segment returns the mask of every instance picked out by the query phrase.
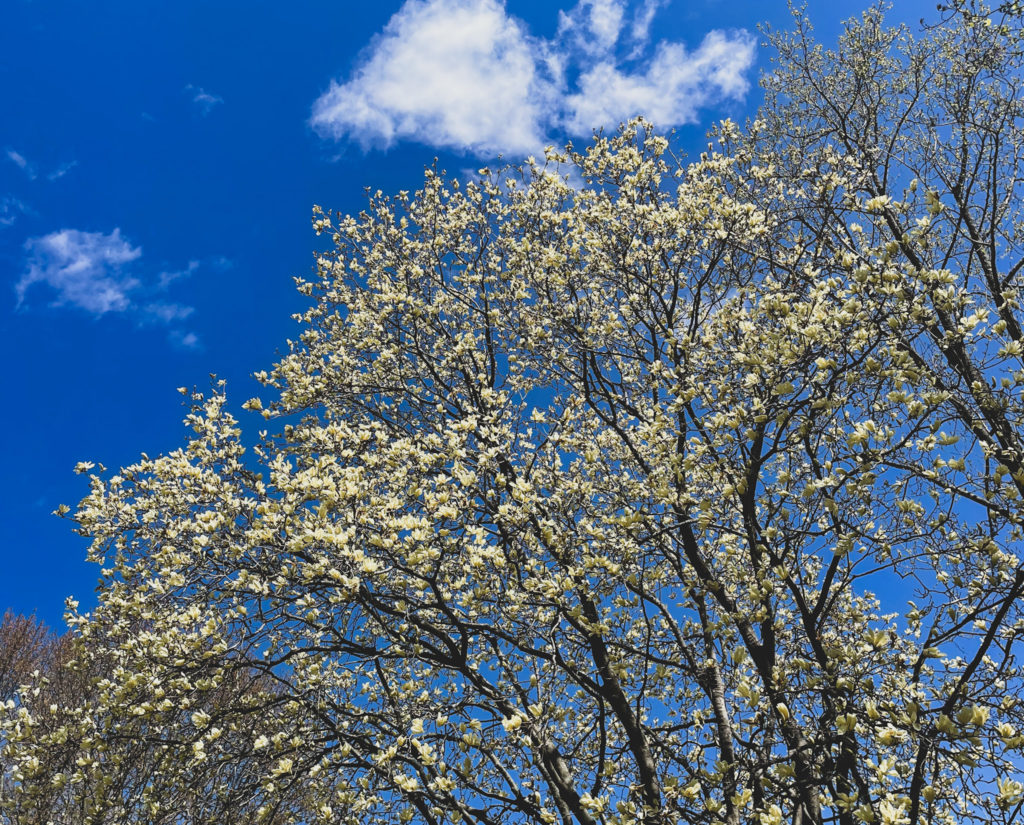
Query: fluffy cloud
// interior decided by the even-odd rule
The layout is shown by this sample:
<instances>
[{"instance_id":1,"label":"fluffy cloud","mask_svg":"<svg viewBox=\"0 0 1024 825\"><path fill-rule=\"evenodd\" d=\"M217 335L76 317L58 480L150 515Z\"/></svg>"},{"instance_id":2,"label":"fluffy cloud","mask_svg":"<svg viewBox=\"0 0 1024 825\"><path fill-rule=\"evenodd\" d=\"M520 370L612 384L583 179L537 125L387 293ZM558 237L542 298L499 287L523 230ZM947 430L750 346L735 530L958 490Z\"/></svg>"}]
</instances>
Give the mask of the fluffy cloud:
<instances>
[{"instance_id":1,"label":"fluffy cloud","mask_svg":"<svg viewBox=\"0 0 1024 825\"><path fill-rule=\"evenodd\" d=\"M67 229L28 240L25 245L28 254L26 271L16 287L19 305L23 303L27 290L35 284L46 284L56 293L55 304L75 306L96 315L127 310L131 304L129 294L139 286L138 280L123 272L125 265L140 258L142 251L122 238L119 228L108 234Z\"/></svg>"},{"instance_id":2,"label":"fluffy cloud","mask_svg":"<svg viewBox=\"0 0 1024 825\"><path fill-rule=\"evenodd\" d=\"M681 43L660 42L651 50L649 43L652 19L668 0L581 0L568 12L560 12L556 36L549 40L532 37L521 22L508 15L502 0L408 0L368 48L347 82L335 83L314 103L311 125L325 137L354 140L365 148L384 148L404 139L481 155L537 152L561 134L584 135L641 113L663 128L696 121L698 110L728 99L741 99L749 87L747 76L755 61L755 39L747 32L712 31L692 54ZM627 68L636 62L645 66L639 71Z\"/></svg>"},{"instance_id":3,"label":"fluffy cloud","mask_svg":"<svg viewBox=\"0 0 1024 825\"><path fill-rule=\"evenodd\" d=\"M537 146L541 139L541 122L547 86L538 70L535 48L520 24L508 16L498 0L408 0L373 43L364 62L344 85L335 83L315 104L311 124L326 136L353 138L365 147L376 145L388 146L397 140L416 140L436 145L462 148L480 154Z\"/></svg>"},{"instance_id":4,"label":"fluffy cloud","mask_svg":"<svg viewBox=\"0 0 1024 825\"><path fill-rule=\"evenodd\" d=\"M623 121L639 113L661 126L695 122L699 109L724 99L742 99L749 86L746 76L755 45L753 36L741 34L731 36L715 30L706 36L698 49L691 54L679 43L660 43L646 73L623 73L610 61L600 62L580 75L578 82L579 91L565 98L566 127L573 134L585 134L594 129Z\"/></svg>"}]
</instances>

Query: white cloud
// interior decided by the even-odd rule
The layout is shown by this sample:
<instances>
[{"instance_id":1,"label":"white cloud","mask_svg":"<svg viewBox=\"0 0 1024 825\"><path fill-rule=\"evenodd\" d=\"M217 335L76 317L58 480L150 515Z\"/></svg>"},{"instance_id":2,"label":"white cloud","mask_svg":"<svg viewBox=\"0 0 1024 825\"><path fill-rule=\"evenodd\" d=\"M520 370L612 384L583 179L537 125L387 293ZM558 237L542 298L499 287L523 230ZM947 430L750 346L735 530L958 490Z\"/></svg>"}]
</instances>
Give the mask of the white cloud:
<instances>
[{"instance_id":1,"label":"white cloud","mask_svg":"<svg viewBox=\"0 0 1024 825\"><path fill-rule=\"evenodd\" d=\"M645 0L641 6L636 12L630 27L630 37L634 48L629 57L638 57L650 39L650 30L654 17L661 7L666 6L670 0Z\"/></svg>"},{"instance_id":2,"label":"white cloud","mask_svg":"<svg viewBox=\"0 0 1024 825\"><path fill-rule=\"evenodd\" d=\"M174 326L194 314L193 307L159 298L176 279L193 274L200 265L192 260L186 268L177 272L161 272L155 283L132 274L142 256L142 248L132 245L117 228L108 234L65 229L44 236L32 238L25 243L26 261L24 273L15 287L19 306L25 306L27 293L34 288L47 288L54 296L51 306L74 307L97 316L113 313L120 313L132 318L141 325L158 324ZM171 344L187 349L199 347L199 338L192 332L178 328L169 332Z\"/></svg>"},{"instance_id":3,"label":"white cloud","mask_svg":"<svg viewBox=\"0 0 1024 825\"><path fill-rule=\"evenodd\" d=\"M662 126L693 122L697 119L698 109L724 99L741 99L750 87L746 75L752 64L755 42L751 35L731 35L715 31L707 35L698 49L689 54L680 43L661 43L646 73L625 73L609 62L599 63L581 75L578 81L579 91L566 97L566 122L570 131L579 134L627 119L638 113Z\"/></svg>"},{"instance_id":4,"label":"white cloud","mask_svg":"<svg viewBox=\"0 0 1024 825\"><path fill-rule=\"evenodd\" d=\"M397 140L412 140L485 154L530 149L542 142L540 126L546 91L529 38L518 22L507 16L498 0L408 0L374 41L365 60L346 84L332 83L330 89L315 102L311 124L324 135L353 139L365 146L390 145Z\"/></svg>"},{"instance_id":5,"label":"white cloud","mask_svg":"<svg viewBox=\"0 0 1024 825\"><path fill-rule=\"evenodd\" d=\"M121 237L119 228L108 234L66 229L28 240L25 245L28 255L28 267L16 287L19 305L23 303L27 290L35 284L45 284L56 292L55 304L76 306L95 315L124 311L131 305L130 293L139 286L139 281L123 272L124 266L142 256L141 249L132 246Z\"/></svg>"},{"instance_id":6,"label":"white cloud","mask_svg":"<svg viewBox=\"0 0 1024 825\"><path fill-rule=\"evenodd\" d=\"M204 117L216 106L224 102L222 97L209 93L205 89L190 84L185 87L186 91L192 93L192 102L196 104Z\"/></svg>"},{"instance_id":7,"label":"white cloud","mask_svg":"<svg viewBox=\"0 0 1024 825\"><path fill-rule=\"evenodd\" d=\"M408 0L371 43L346 82L336 82L314 103L311 124L322 136L357 141L364 149L388 147L403 139L480 155L538 153L547 142L561 142L563 134L588 135L593 128L612 127L634 115L643 115L663 128L696 121L699 109L742 98L749 86L747 76L755 60L755 40L748 32L711 31L693 53L676 41L649 45L653 18L669 0L581 0L568 12L559 12L558 33L550 40L532 37L521 22L508 15L503 0ZM628 69L633 60L644 64L642 72Z\"/></svg>"},{"instance_id":8,"label":"white cloud","mask_svg":"<svg viewBox=\"0 0 1024 825\"><path fill-rule=\"evenodd\" d=\"M626 4L623 0L580 0L576 6L568 12L560 12L558 32L561 38L571 38L575 48L589 55L605 55L612 51L619 39L624 23Z\"/></svg>"}]
</instances>

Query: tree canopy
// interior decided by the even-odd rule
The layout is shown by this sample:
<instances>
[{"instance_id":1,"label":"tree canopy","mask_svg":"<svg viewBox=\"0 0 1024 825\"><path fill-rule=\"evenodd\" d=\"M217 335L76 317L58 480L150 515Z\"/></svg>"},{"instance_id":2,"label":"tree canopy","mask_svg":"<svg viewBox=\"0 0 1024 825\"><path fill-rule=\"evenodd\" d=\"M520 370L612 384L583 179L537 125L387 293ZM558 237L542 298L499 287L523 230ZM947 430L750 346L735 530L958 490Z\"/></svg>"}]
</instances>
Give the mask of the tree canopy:
<instances>
[{"instance_id":1,"label":"tree canopy","mask_svg":"<svg viewBox=\"0 0 1024 825\"><path fill-rule=\"evenodd\" d=\"M642 120L516 169L486 170L461 183L432 168L418 191L374 195L358 217L315 210L314 230L332 242L299 290L311 300L298 338L262 380L273 399L243 404L280 425L246 448L222 386L190 392L189 437L182 449L92 479L74 518L104 573L95 610L70 612L76 666L96 675L79 703L10 702L2 733L8 782L0 806L9 822L72 821L52 808L54 788L76 801L76 822L533 823L548 825L1015 822L1022 814L1024 722L1020 633L1024 632L1024 321L1021 310L1022 39L1018 14L962 3L921 34L885 26L878 10L850 23L836 50L814 43L807 21L771 38L778 56L757 121L716 127L707 151L687 164L671 154L671 141Z\"/></svg>"}]
</instances>

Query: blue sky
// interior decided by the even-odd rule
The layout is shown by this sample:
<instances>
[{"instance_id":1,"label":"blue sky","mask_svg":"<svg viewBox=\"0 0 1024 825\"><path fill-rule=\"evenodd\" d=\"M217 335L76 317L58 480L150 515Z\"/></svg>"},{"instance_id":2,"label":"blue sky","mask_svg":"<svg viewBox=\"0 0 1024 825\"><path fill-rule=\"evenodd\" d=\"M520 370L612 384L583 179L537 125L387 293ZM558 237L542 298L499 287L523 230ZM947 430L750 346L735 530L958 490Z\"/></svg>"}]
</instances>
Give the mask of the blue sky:
<instances>
[{"instance_id":1,"label":"blue sky","mask_svg":"<svg viewBox=\"0 0 1024 825\"><path fill-rule=\"evenodd\" d=\"M411 0L400 2L108 2L6 0L0 11L0 345L9 354L0 448L7 464L0 481L0 607L38 615L59 626L64 597L73 594L88 606L98 571L84 561L86 542L50 513L62 502L73 506L86 492L86 482L70 470L81 459L116 467L176 447L182 439L179 386L208 386L210 372L228 381L229 398L244 425L256 431L263 420L237 408L258 390L249 375L272 364L278 348L298 330L290 315L304 306L291 281L312 266L311 206L358 212L366 189L415 189L434 156L454 175L503 155L513 161L639 113L678 131L682 149L699 149L705 129L718 118L751 116L760 100L756 76L769 65L755 28L760 21L786 28L789 14L782 0ZM811 0L807 7L821 41L832 43L842 19L860 11L865 2ZM889 18L913 24L934 9L934 2L900 0Z\"/></svg>"}]
</instances>

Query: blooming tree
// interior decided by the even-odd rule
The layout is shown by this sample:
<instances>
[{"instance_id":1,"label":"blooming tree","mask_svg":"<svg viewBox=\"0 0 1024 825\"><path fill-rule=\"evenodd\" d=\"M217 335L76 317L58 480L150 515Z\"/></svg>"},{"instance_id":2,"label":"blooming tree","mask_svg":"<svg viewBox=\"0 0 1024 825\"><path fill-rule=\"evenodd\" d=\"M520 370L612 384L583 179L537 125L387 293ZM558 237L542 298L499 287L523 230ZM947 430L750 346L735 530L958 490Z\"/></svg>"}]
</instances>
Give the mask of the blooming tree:
<instances>
[{"instance_id":1,"label":"blooming tree","mask_svg":"<svg viewBox=\"0 0 1024 825\"><path fill-rule=\"evenodd\" d=\"M9 799L26 823L57 784L79 802L82 822L565 823L1009 823L1021 815L1024 714L1019 634L1023 630L1024 346L1018 279L1022 267L1020 37L1018 20L964 4L919 38L883 27L875 11L850 24L836 52L814 45L806 25L772 38L780 56L762 117L744 130L725 122L695 163L676 162L667 141L641 120L587 146L459 184L430 169L419 192L374 196L356 218L315 211L314 230L332 241L299 291L311 298L298 340L262 380L275 399L242 405L282 424L247 451L221 385L191 394L190 435L181 450L96 476L75 517L104 573L97 608L70 614L80 667L105 663L80 707L12 705L3 730ZM74 768L55 775L48 760L57 744L74 746Z\"/></svg>"},{"instance_id":2,"label":"blooming tree","mask_svg":"<svg viewBox=\"0 0 1024 825\"><path fill-rule=\"evenodd\" d=\"M59 644L46 626L34 618L16 614L8 609L0 619L0 701L6 701L14 696L19 686L29 681L33 672L45 667L53 658Z\"/></svg>"},{"instance_id":3,"label":"blooming tree","mask_svg":"<svg viewBox=\"0 0 1024 825\"><path fill-rule=\"evenodd\" d=\"M17 704L17 721L32 720L32 735L46 746L27 765L47 782L36 787L31 795L20 794L15 786L25 774L0 755L0 801L0 822L58 822L62 825L79 825L93 820L96 794L133 795L161 780L161 746L145 736L118 737L117 724L107 728L103 749L117 748L119 770L108 779L94 783L86 794L76 778L82 744L81 729L75 726L87 708L94 707L96 689L103 689L111 678L123 678L123 672L113 669L112 657L83 652L81 642L69 634L56 635L33 617L20 616L8 611L0 622L0 701L8 702L22 685ZM246 800L225 792L232 780L226 771L218 773L216 793L207 794L205 788L164 786L161 792L168 807L176 809L176 822L224 822L246 811ZM215 690L203 692L195 712L214 714L221 705L236 701L255 684L265 691L274 687L250 672L236 671ZM245 759L231 766L236 778L245 775ZM280 814L265 820L275 825L285 822ZM18 723L6 728L20 734Z\"/></svg>"}]
</instances>

